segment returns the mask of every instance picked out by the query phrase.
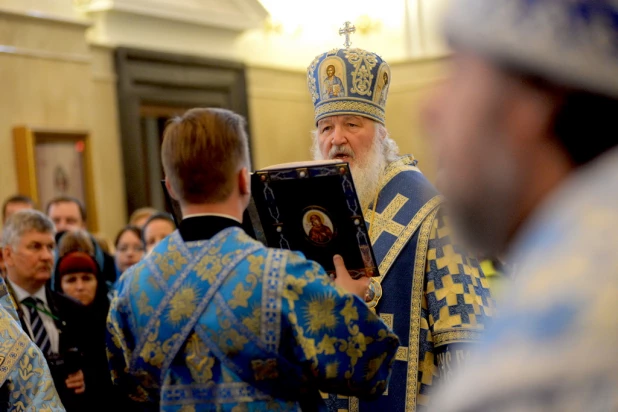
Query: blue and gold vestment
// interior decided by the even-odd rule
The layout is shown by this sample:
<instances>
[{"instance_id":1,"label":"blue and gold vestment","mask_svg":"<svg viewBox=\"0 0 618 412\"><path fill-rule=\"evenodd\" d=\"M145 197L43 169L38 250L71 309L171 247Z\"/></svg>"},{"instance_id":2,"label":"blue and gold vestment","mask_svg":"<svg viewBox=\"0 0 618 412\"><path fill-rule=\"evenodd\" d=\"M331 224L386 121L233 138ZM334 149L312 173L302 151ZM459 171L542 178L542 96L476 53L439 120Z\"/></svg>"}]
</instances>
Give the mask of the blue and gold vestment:
<instances>
[{"instance_id":1,"label":"blue and gold vestment","mask_svg":"<svg viewBox=\"0 0 618 412\"><path fill-rule=\"evenodd\" d=\"M413 411L427 405L431 388L442 378L447 378L460 361L469 356L469 345L462 344L478 341L494 308L487 282L476 259L469 257L453 244L446 219L440 208L442 199L416 166L416 162L411 156L404 156L388 166L381 180L377 205L371 205L365 219L369 224L369 233L379 267L381 277L372 282L374 297L370 304L400 338L402 346L398 349L389 387L383 396L372 402L330 395L328 401L329 411Z\"/></svg>"},{"instance_id":2,"label":"blue and gold vestment","mask_svg":"<svg viewBox=\"0 0 618 412\"><path fill-rule=\"evenodd\" d=\"M150 255L123 275L108 318L108 354L114 382L124 388L130 388L130 397L146 410L181 411L296 411L304 399L322 402L318 390L356 396L379 396L386 388L390 370L398 344L398 338L360 299L335 288L321 267L293 252L269 249L245 234L241 229L234 227L223 230L209 240L185 243L178 231L160 243Z\"/></svg>"},{"instance_id":3,"label":"blue and gold vestment","mask_svg":"<svg viewBox=\"0 0 618 412\"><path fill-rule=\"evenodd\" d=\"M10 296L4 281L0 278L0 389L1 393L8 395L8 404L0 405L1 409L19 412L24 411L65 411L57 393L45 358L36 345L30 339L25 331L21 327L16 309ZM7 399L2 399L3 404Z\"/></svg>"}]
</instances>

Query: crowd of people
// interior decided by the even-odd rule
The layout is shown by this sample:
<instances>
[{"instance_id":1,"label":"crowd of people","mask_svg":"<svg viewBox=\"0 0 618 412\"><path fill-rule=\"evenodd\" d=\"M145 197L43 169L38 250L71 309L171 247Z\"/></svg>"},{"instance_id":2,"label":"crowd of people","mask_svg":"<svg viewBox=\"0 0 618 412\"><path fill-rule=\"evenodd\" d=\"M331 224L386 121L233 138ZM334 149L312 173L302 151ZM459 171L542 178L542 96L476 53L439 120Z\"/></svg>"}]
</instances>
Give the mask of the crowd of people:
<instances>
[{"instance_id":1,"label":"crowd of people","mask_svg":"<svg viewBox=\"0 0 618 412\"><path fill-rule=\"evenodd\" d=\"M116 282L122 273L138 262L161 240L176 229L171 216L151 208L138 209L131 217L128 225L119 232L113 245L108 245L105 240L88 232L85 206L77 199L64 196L53 199L43 209L46 213L39 212L33 199L23 195L14 195L5 200L2 209L3 231L3 247L0 253L0 273L5 281L8 294L15 304L19 322L32 341L38 344L46 359L63 405L68 411L93 410L109 411L121 401L112 387L105 345L106 321Z\"/></svg>"},{"instance_id":2,"label":"crowd of people","mask_svg":"<svg viewBox=\"0 0 618 412\"><path fill-rule=\"evenodd\" d=\"M249 145L244 118L226 109L195 108L168 122L160 153L168 192L179 203L183 218L177 230L169 215L150 209L137 210L111 246L87 232L85 207L76 199L62 197L52 200L41 213L26 196L14 196L4 203L0 293L3 359L0 363L0 403L8 409L52 410L229 411L549 411L618 411L617 308L618 142L613 132L618 105L618 9L615 2L579 0L460 0L448 14L446 32L453 48L448 77L426 104L422 118L440 169L440 192L424 177L412 155L401 156L385 125L387 91L395 84L388 64L377 54L356 48L335 49L317 56L308 67L308 88L315 108L314 159L348 161L381 276L352 279L341 256L332 256L337 273L329 276L321 266L292 251L267 247L243 232L241 220L251 198ZM514 282L500 285L504 296L498 311L484 269L493 273L499 268L510 271ZM477 251L493 258L480 264Z\"/></svg>"}]
</instances>

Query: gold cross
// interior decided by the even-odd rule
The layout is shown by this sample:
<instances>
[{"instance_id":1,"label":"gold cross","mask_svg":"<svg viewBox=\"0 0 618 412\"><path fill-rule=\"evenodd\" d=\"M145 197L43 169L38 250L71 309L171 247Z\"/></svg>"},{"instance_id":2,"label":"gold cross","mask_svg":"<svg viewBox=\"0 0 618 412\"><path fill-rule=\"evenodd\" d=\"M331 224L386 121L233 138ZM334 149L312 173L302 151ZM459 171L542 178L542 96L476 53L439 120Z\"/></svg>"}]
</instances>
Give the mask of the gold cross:
<instances>
[{"instance_id":1,"label":"gold cross","mask_svg":"<svg viewBox=\"0 0 618 412\"><path fill-rule=\"evenodd\" d=\"M382 213L373 212L373 223L370 229L371 240L374 244L384 232L388 232L397 238L404 231L405 226L398 223L393 220L409 199L398 193Z\"/></svg>"},{"instance_id":2,"label":"gold cross","mask_svg":"<svg viewBox=\"0 0 618 412\"><path fill-rule=\"evenodd\" d=\"M351 44L350 39L350 34L354 33L356 30L355 26L353 26L349 21L345 21L344 27L339 30L339 35L344 35L345 37L345 41L344 45L347 49L349 48Z\"/></svg>"}]
</instances>

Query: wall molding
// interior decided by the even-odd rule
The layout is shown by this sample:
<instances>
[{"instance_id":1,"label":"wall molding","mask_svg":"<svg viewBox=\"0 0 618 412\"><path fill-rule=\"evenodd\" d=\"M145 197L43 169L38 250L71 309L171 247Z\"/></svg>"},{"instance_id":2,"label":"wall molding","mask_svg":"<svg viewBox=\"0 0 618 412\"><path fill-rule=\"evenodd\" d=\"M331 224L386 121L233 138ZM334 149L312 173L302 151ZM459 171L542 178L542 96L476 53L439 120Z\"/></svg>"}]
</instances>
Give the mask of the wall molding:
<instances>
[{"instance_id":1,"label":"wall molding","mask_svg":"<svg viewBox=\"0 0 618 412\"><path fill-rule=\"evenodd\" d=\"M58 61L77 64L91 64L93 58L89 55L73 53L52 52L43 50L26 48L0 44L0 54L10 55L43 60Z\"/></svg>"},{"instance_id":2,"label":"wall molding","mask_svg":"<svg viewBox=\"0 0 618 412\"><path fill-rule=\"evenodd\" d=\"M77 6L80 11L87 14L106 13L124 13L151 17L166 20L171 20L198 25L236 31L242 31L258 27L269 14L257 0L228 0L224 1L212 0L199 2L182 0L171 1L167 0L80 0Z\"/></svg>"},{"instance_id":3,"label":"wall molding","mask_svg":"<svg viewBox=\"0 0 618 412\"><path fill-rule=\"evenodd\" d=\"M4 7L0 7L0 17L18 18L25 19L34 20L39 22L50 23L72 26L85 30L91 26L91 22L84 19L65 17L37 11L25 11L15 10Z\"/></svg>"}]
</instances>

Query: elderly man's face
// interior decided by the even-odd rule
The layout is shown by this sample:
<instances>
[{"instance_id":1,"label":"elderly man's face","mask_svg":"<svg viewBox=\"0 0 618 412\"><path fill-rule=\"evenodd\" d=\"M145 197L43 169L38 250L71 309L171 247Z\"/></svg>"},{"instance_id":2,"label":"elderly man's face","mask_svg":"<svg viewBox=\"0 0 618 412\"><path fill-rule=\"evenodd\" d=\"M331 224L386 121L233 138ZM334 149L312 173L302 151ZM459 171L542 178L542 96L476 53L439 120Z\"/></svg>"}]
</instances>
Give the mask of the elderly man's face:
<instances>
[{"instance_id":1,"label":"elderly man's face","mask_svg":"<svg viewBox=\"0 0 618 412\"><path fill-rule=\"evenodd\" d=\"M339 115L325 118L318 122L318 142L320 151L324 159L338 159L349 163L353 165L357 162L361 162L365 157L369 155L374 141L375 133L375 125L373 121L360 116Z\"/></svg>"},{"instance_id":2,"label":"elderly man's face","mask_svg":"<svg viewBox=\"0 0 618 412\"><path fill-rule=\"evenodd\" d=\"M453 209L455 221L460 225L461 234L477 246L482 248L503 247L511 229L509 219L516 200L519 163L512 144L514 131L510 121L514 102L511 98L504 74L475 56L458 54L454 57L449 78L439 89L428 103L424 114L425 126L431 137L431 143L440 173L440 186Z\"/></svg>"},{"instance_id":3,"label":"elderly man's face","mask_svg":"<svg viewBox=\"0 0 618 412\"><path fill-rule=\"evenodd\" d=\"M3 250L3 254L9 278L20 285L28 285L35 288L41 287L50 279L53 266L54 258L55 239L53 233L32 230L23 234L17 245L7 245Z\"/></svg>"}]
</instances>

